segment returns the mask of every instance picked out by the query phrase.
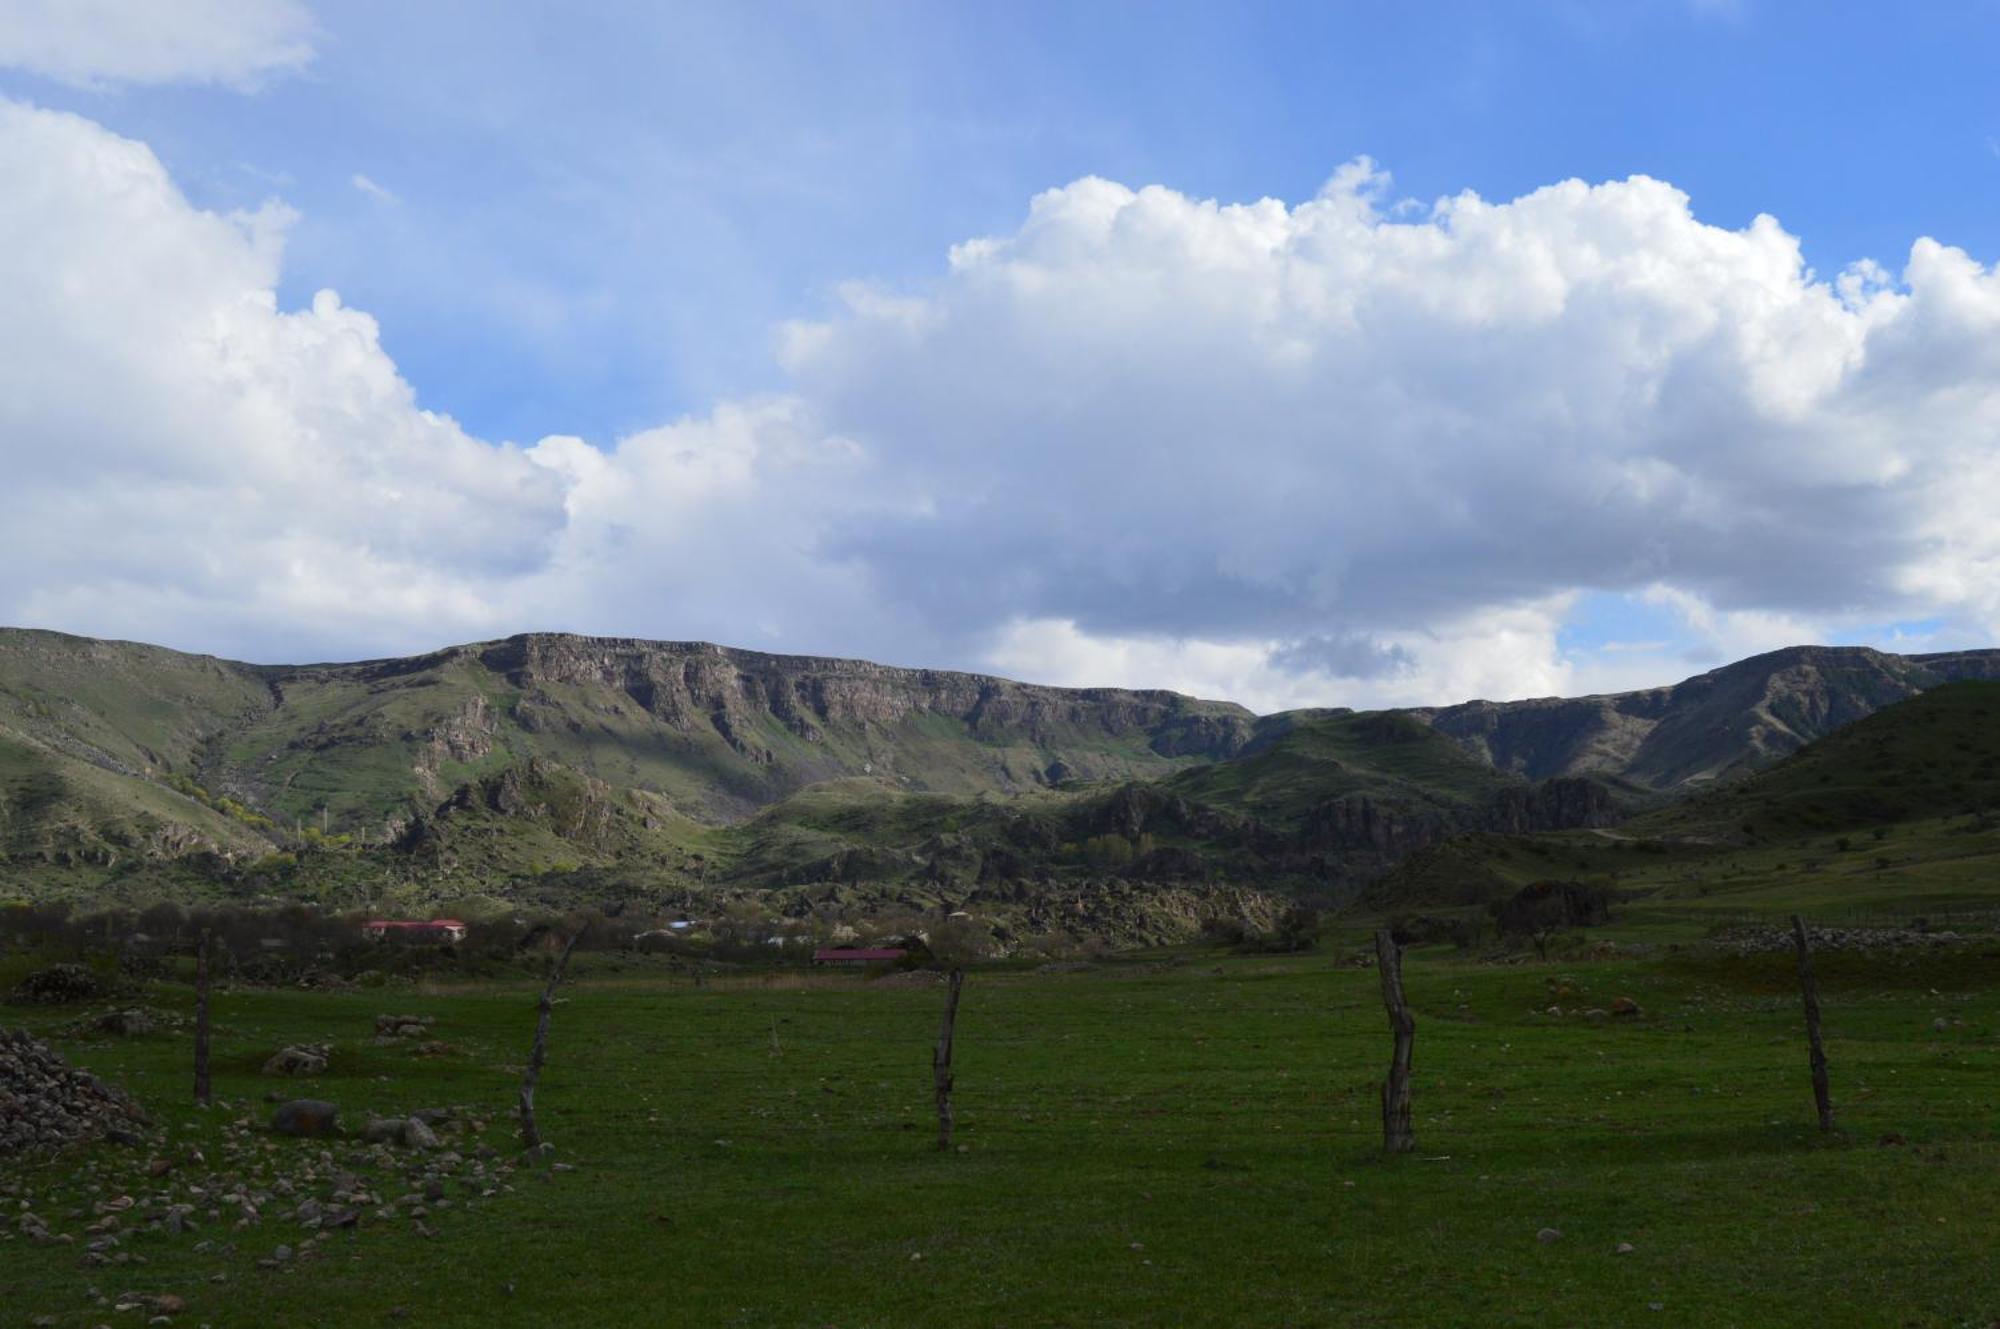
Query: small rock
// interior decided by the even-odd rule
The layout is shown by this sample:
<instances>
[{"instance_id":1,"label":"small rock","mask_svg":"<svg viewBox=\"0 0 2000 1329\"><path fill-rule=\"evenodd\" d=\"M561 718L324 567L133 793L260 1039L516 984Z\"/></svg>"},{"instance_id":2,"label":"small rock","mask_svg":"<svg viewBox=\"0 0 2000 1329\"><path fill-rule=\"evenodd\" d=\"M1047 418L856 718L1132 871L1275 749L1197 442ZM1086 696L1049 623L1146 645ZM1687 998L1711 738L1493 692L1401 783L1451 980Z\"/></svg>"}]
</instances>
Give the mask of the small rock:
<instances>
[{"instance_id":1,"label":"small rock","mask_svg":"<svg viewBox=\"0 0 2000 1329\"><path fill-rule=\"evenodd\" d=\"M1544 1227L1537 1232L1536 1238L1539 1243L1550 1244L1561 1239L1562 1235L1561 1231L1552 1227Z\"/></svg>"},{"instance_id":2,"label":"small rock","mask_svg":"<svg viewBox=\"0 0 2000 1329\"><path fill-rule=\"evenodd\" d=\"M1616 1253L1620 1255L1630 1254L1634 1252L1636 1248L1631 1242L1619 1242L1616 1247Z\"/></svg>"}]
</instances>

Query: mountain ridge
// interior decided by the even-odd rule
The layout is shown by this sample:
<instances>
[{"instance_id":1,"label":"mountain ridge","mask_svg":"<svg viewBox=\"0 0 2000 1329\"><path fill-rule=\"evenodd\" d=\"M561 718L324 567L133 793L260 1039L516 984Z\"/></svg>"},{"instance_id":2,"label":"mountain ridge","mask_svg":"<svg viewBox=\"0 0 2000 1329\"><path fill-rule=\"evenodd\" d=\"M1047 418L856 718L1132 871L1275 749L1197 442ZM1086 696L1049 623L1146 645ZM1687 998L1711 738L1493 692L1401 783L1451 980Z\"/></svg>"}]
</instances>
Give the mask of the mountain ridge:
<instances>
[{"instance_id":1,"label":"mountain ridge","mask_svg":"<svg viewBox=\"0 0 2000 1329\"><path fill-rule=\"evenodd\" d=\"M1056 688L981 675L680 642L538 633L452 646L417 656L307 665L260 665L35 630L0 629L0 862L98 885L138 863L215 859L225 877L256 861L304 857L278 875L251 874L280 893L372 878L480 891L554 871L615 870L664 884L736 882L747 888L830 884L959 898L1057 890L1071 903L1135 884L1258 882L1285 891L1339 894L1456 835L1594 828L1756 770L1874 711L1956 678L2000 678L2000 650L1898 656L1859 647L1794 647L1736 662L1672 685L1623 693L1369 712L1326 707L1257 716L1242 706L1160 690Z\"/></svg>"}]
</instances>

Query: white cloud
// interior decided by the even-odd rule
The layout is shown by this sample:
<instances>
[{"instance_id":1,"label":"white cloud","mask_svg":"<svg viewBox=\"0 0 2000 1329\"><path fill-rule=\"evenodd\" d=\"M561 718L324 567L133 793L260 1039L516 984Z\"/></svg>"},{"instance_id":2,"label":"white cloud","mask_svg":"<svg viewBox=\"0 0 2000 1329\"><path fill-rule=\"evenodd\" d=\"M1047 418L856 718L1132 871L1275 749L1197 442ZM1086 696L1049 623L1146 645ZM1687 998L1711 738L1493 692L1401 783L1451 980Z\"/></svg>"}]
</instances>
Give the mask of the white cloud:
<instances>
[{"instance_id":1,"label":"white cloud","mask_svg":"<svg viewBox=\"0 0 2000 1329\"><path fill-rule=\"evenodd\" d=\"M351 176L351 182L355 189L372 198L385 203L393 203L399 201L397 195L365 174L357 172Z\"/></svg>"},{"instance_id":2,"label":"white cloud","mask_svg":"<svg viewBox=\"0 0 2000 1329\"><path fill-rule=\"evenodd\" d=\"M1899 274L1866 264L1821 281L1772 219L1734 231L1701 224L1680 193L1662 182L1560 183L1505 204L1462 195L1397 218L1379 171L1353 163L1308 203L1227 205L1089 179L1038 196L1017 231L962 243L927 289L848 288L835 314L785 330L789 390L598 445L573 437L495 446L422 407L381 347L374 322L329 293L290 311L276 297L287 211L221 216L191 207L146 148L73 117L0 102L0 416L11 516L0 536L0 618L274 658L403 649L534 626L661 636L999 670L1048 681L1173 686L1259 705L1438 703L1661 682L1719 657L1900 620L1952 641L2000 628L2000 279L1959 250L1920 240ZM1682 639L1651 649L1564 647L1563 627L1584 592L1620 593L1673 612Z\"/></svg>"},{"instance_id":3,"label":"white cloud","mask_svg":"<svg viewBox=\"0 0 2000 1329\"><path fill-rule=\"evenodd\" d=\"M1261 713L1332 704L1361 708L1416 706L1480 697L1559 695L1573 690L1576 670L1558 654L1556 640L1569 597L1556 597L1542 603L1480 611L1430 629L1393 634L1376 643L1365 673L1300 663L1293 643L1269 639L1223 642L1193 639L1091 635L1069 620L1024 620L1007 624L995 634L982 663L999 672L1072 687L1112 682L1168 688L1193 695L1233 699ZM1339 651L1334 659L1353 659L1351 651Z\"/></svg>"},{"instance_id":4,"label":"white cloud","mask_svg":"<svg viewBox=\"0 0 2000 1329\"><path fill-rule=\"evenodd\" d=\"M301 69L312 59L315 28L310 14L300 0L0 0L0 66L19 69L71 85L92 88L123 84L213 83L250 90L272 75Z\"/></svg>"}]
</instances>

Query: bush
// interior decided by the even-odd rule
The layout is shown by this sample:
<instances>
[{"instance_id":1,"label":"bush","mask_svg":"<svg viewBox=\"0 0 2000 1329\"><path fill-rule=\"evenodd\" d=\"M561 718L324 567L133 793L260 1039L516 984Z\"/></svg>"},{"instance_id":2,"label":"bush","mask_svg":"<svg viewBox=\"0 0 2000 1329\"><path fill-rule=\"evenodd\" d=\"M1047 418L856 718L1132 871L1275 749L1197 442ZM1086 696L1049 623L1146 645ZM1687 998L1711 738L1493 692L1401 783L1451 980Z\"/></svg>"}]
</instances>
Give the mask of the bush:
<instances>
[{"instance_id":1,"label":"bush","mask_svg":"<svg viewBox=\"0 0 2000 1329\"><path fill-rule=\"evenodd\" d=\"M1249 940L1245 945L1250 949L1270 953L1294 953L1312 950L1318 945L1321 920L1320 912L1305 904L1294 904L1283 913L1273 928Z\"/></svg>"}]
</instances>

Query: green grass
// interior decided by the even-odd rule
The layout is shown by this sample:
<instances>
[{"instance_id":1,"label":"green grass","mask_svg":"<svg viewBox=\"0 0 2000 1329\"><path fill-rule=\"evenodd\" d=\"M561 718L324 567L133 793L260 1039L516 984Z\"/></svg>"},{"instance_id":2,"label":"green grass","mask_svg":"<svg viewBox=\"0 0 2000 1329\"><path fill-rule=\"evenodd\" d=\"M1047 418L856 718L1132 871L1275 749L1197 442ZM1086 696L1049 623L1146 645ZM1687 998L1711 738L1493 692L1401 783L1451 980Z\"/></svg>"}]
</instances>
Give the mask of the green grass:
<instances>
[{"instance_id":1,"label":"green grass","mask_svg":"<svg viewBox=\"0 0 2000 1329\"><path fill-rule=\"evenodd\" d=\"M1374 1088L1388 1049L1374 975L1325 955L1279 958L1180 957L1069 974L979 971L968 980L959 1029L960 1154L933 1152L928 1060L940 993L869 986L849 975L687 986L644 971L588 967L555 1015L542 1124L576 1172L517 1178L512 1195L437 1216L438 1240L419 1241L397 1224L336 1236L316 1262L268 1272L254 1261L299 1231L277 1220L239 1236L234 1256L195 1256L192 1237L135 1237L145 1267L81 1271L74 1248L0 1244L0 1298L9 1324L45 1312L76 1326L111 1318L85 1302L85 1287L179 1292L192 1303L183 1324L383 1324L394 1306L422 1325L1509 1324L1987 1325L2000 1311L1993 1191L2000 1178L2000 957L1972 949L1945 963L1824 956L1829 1051L1843 1134L1823 1140L1814 1129L1788 961L1680 956L1564 967L1478 965L1437 953L1413 954L1406 979L1417 1014L1417 1156L1379 1156ZM532 990L522 985L355 994L232 992L217 999L222 1094L261 1096L256 1060L283 1041L336 1041L335 1074L307 1086L358 1113L447 1102L506 1104L531 1026ZM182 1108L186 1035L160 1034L127 1043L62 1043L69 1056L138 1090L182 1142L212 1137L218 1122ZM406 1008L429 1012L464 1056L425 1060L366 1042L373 1013ZM1582 990L1566 1007L1632 995L1648 1013L1633 1024L1547 1016L1552 979ZM32 1172L34 1184L75 1184L76 1158Z\"/></svg>"}]
</instances>

